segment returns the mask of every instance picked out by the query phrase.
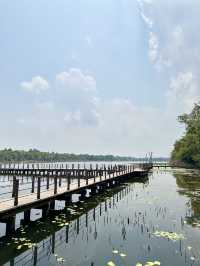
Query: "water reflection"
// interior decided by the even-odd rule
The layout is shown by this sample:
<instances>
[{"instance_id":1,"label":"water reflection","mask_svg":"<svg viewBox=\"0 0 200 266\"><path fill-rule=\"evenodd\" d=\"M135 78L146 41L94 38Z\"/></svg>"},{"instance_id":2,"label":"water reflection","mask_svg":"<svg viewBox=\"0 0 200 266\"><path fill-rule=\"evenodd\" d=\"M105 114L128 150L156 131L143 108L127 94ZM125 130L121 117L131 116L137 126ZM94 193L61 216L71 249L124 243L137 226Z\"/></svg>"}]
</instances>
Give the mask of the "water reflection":
<instances>
[{"instance_id":1,"label":"water reflection","mask_svg":"<svg viewBox=\"0 0 200 266\"><path fill-rule=\"evenodd\" d=\"M138 183L128 182L119 187L111 189L100 195L89 198L87 200L70 204L63 210L58 210L57 213L52 213L50 218L32 222L31 226L25 227L23 232L20 228L14 238L25 238L38 245L29 248L22 245L22 249L17 249L18 243L11 245L9 239L5 238L1 238L0 258L0 265L6 263L6 265L35 265L40 266L53 265L53 266L61 264L71 266L99 266L106 265L111 261L117 266L133 266L140 262L143 266L149 262L158 262L165 266L174 265L178 266L189 265L200 266L200 253L199 249L200 241L200 230L194 223L199 220L199 191L200 186L198 178L191 173L187 173L178 171L166 170L168 171L155 171L146 183Z\"/></svg>"},{"instance_id":2,"label":"water reflection","mask_svg":"<svg viewBox=\"0 0 200 266\"><path fill-rule=\"evenodd\" d=\"M89 243L89 241L97 240L98 236L98 232L99 218L103 216L103 226L112 223L112 218L105 214L111 209L115 209L118 202L124 199L129 193L131 188L128 184L124 184L121 186L108 190L101 194L94 197L88 198L85 202L83 201L69 204L64 210L59 210L55 211L46 219L40 219L18 229L12 239L3 236L0 240L0 265L44 265L41 264L44 258L48 262L52 256L55 257L55 262L60 263L67 261L54 252L54 251L64 244L72 245L73 246L80 242L80 238L85 243ZM122 225L122 233L124 240L126 234L124 225ZM90 265L94 265L93 261ZM70 263L70 260L66 263Z\"/></svg>"},{"instance_id":3,"label":"water reflection","mask_svg":"<svg viewBox=\"0 0 200 266\"><path fill-rule=\"evenodd\" d=\"M178 191L180 194L185 196L189 199L187 203L187 208L186 219L188 223L192 225L200 228L200 173L198 173L194 171L184 171L186 172L176 173L174 175L176 178L176 182L178 186L179 190Z\"/></svg>"}]
</instances>

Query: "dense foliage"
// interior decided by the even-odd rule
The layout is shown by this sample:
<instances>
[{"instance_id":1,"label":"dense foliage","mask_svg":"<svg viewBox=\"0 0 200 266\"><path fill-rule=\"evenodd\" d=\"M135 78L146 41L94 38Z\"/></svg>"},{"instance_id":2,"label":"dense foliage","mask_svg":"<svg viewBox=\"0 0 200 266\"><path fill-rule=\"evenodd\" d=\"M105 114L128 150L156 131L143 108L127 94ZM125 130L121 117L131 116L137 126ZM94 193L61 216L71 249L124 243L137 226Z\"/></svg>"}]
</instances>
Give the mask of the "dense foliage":
<instances>
[{"instance_id":1,"label":"dense foliage","mask_svg":"<svg viewBox=\"0 0 200 266\"><path fill-rule=\"evenodd\" d=\"M95 155L81 154L77 155L75 154L61 153L57 153L51 152L53 153L46 152L42 152L38 150L34 149L32 149L28 151L22 151L9 149L5 149L0 151L0 162L4 162L4 161L8 162L15 161L25 161L54 162L75 161L114 161L127 160L131 160L134 158L130 157L124 157L109 155Z\"/></svg>"},{"instance_id":2,"label":"dense foliage","mask_svg":"<svg viewBox=\"0 0 200 266\"><path fill-rule=\"evenodd\" d=\"M191 113L189 114L185 114L179 117L179 121L180 123L184 123L186 128L186 131L183 137L175 143L171 158L172 158L172 162L180 164L183 164L200 168L200 104L196 104Z\"/></svg>"},{"instance_id":3,"label":"dense foliage","mask_svg":"<svg viewBox=\"0 0 200 266\"><path fill-rule=\"evenodd\" d=\"M103 155L98 155L80 154L58 153L50 152L52 153L46 152L42 152L36 149L32 149L28 151L19 150L5 149L4 150L0 150L0 162L23 162L21 161L28 162L59 162L82 161L134 161L145 160L145 158L139 158L123 156ZM166 158L156 158L156 160L163 161L167 160L166 159Z\"/></svg>"}]
</instances>

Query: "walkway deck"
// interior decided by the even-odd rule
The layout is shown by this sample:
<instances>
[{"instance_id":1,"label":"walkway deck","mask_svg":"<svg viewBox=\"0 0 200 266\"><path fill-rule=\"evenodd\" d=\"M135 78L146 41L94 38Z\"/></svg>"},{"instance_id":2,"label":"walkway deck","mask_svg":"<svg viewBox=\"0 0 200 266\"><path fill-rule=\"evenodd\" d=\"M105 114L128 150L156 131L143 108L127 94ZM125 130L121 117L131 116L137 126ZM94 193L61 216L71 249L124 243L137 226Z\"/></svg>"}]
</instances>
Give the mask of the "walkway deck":
<instances>
[{"instance_id":1,"label":"walkway deck","mask_svg":"<svg viewBox=\"0 0 200 266\"><path fill-rule=\"evenodd\" d=\"M149 172L152 168L152 164L144 164L136 165L130 164L128 165L124 165L106 166L86 169L85 166L83 169L71 167L71 169L65 168L36 168L32 167L22 168L17 167L8 168L10 167L0 165L0 222L6 223L6 235L12 234L15 230L15 224L16 214L19 212L24 212L24 222L26 223L30 222L31 208L42 209L42 215L46 216L50 210L55 209L55 200L64 200L67 205L72 199L72 194L80 194L80 199L84 199L89 189L91 195L95 195L99 191L103 191L115 185L128 178L137 178L142 179L143 176L147 176Z\"/></svg>"},{"instance_id":2,"label":"walkway deck","mask_svg":"<svg viewBox=\"0 0 200 266\"><path fill-rule=\"evenodd\" d=\"M0 216L4 215L8 215L19 210L36 206L67 195L79 193L84 190L93 188L97 186L100 186L106 183L112 182L121 179L130 175L139 176L147 174L148 170L144 169L131 167L127 167L121 171L113 171L109 173L105 172L105 174L98 176L94 175L92 178L88 178L70 179L66 177L67 179L65 183L61 184L61 186L57 186L57 177L54 178L53 188L46 186L45 191L41 191L41 181L39 176L37 179L37 189L36 193L35 190L31 193L24 195L19 195L20 190L18 186L18 191L16 191L16 187L13 186L14 193L13 194L13 198L6 198L0 201Z\"/></svg>"}]
</instances>

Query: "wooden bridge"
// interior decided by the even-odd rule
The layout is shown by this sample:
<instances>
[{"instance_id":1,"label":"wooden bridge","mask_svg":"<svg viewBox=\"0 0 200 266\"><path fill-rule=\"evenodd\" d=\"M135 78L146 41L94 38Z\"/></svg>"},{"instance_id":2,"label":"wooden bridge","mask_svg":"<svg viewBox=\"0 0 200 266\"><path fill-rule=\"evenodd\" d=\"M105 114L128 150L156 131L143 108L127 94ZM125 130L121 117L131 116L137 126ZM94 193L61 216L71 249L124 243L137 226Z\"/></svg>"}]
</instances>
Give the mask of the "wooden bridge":
<instances>
[{"instance_id":1,"label":"wooden bridge","mask_svg":"<svg viewBox=\"0 0 200 266\"><path fill-rule=\"evenodd\" d=\"M82 241L89 242L89 232L88 228L94 232L93 235L95 238L96 226L98 226L100 216L109 215L109 211L113 208L122 200L128 196L132 189L128 186L123 186L110 191L109 199L107 194L103 195L98 201L94 201L90 197L88 200L81 204L81 206L84 206L84 211L72 218L71 222L66 224L61 227L60 226L45 219L40 219L36 221L32 221L30 227L27 227L26 236L33 242L35 242L35 237L37 237L36 246L28 250L28 246L25 246L21 249L15 249L15 253L10 251L12 247L7 245L10 239L4 237L0 238L0 242L2 243L2 247L0 250L0 265L4 265L6 263L11 266L18 265L36 265L41 262L46 258L47 254L56 254L59 246L66 244L68 248L70 244L74 245L76 243L80 241L80 235ZM32 232L38 230L38 223L40 226L40 232L37 236L33 236ZM51 213L51 218L53 221L58 214ZM14 237L20 237L19 232L15 232ZM64 214L64 219L67 219L67 215L65 211ZM63 212L62 210L58 213L62 214ZM10 256L11 252L14 256Z\"/></svg>"},{"instance_id":2,"label":"wooden bridge","mask_svg":"<svg viewBox=\"0 0 200 266\"><path fill-rule=\"evenodd\" d=\"M3 190L0 194L0 222L6 223L6 233L9 234L14 231L16 212L24 211L24 218L26 221L30 221L30 212L31 208L41 208L43 212L43 215L46 215L50 209L54 209L55 205L55 200L65 200L67 202L71 201L73 194L80 194L80 198L85 198L88 189L92 195L107 188L117 184L122 180L132 177L139 178L148 174L153 164L124 165L96 166L95 168L91 166L88 168L81 168L79 164L75 170L74 165L70 168L66 165L61 164L60 166L52 167L52 165L45 165L45 167L25 165L21 168L17 166L12 167L0 165L0 174L3 179L0 183ZM4 181L6 175L9 181Z\"/></svg>"}]
</instances>

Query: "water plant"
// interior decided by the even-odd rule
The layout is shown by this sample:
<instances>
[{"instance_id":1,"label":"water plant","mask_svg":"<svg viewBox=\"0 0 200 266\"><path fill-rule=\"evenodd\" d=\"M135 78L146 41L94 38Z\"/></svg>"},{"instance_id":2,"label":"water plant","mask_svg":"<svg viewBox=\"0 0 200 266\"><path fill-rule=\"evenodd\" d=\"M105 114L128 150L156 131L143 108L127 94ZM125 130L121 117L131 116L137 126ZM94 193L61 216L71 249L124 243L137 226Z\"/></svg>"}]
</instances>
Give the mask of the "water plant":
<instances>
[{"instance_id":1,"label":"water plant","mask_svg":"<svg viewBox=\"0 0 200 266\"><path fill-rule=\"evenodd\" d=\"M155 231L153 234L158 237L162 237L170 240L175 241L182 239L183 239L185 238L183 234L179 234L174 232L160 231Z\"/></svg>"},{"instance_id":2,"label":"water plant","mask_svg":"<svg viewBox=\"0 0 200 266\"><path fill-rule=\"evenodd\" d=\"M157 266L161 265L160 261L149 261L144 264L142 264L139 262L135 265L137 266Z\"/></svg>"},{"instance_id":3,"label":"water plant","mask_svg":"<svg viewBox=\"0 0 200 266\"><path fill-rule=\"evenodd\" d=\"M107 266L116 266L116 265L113 261L109 261L107 264Z\"/></svg>"}]
</instances>

